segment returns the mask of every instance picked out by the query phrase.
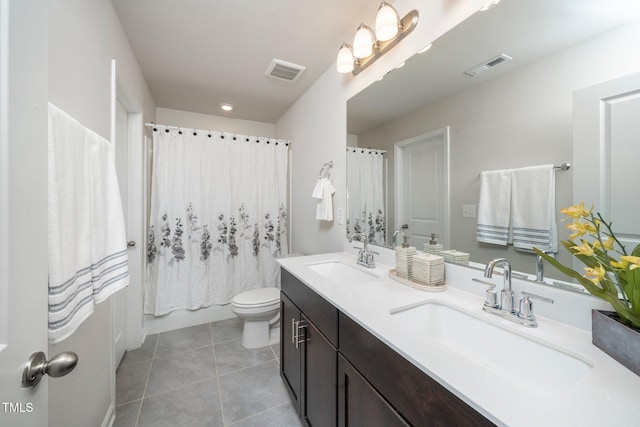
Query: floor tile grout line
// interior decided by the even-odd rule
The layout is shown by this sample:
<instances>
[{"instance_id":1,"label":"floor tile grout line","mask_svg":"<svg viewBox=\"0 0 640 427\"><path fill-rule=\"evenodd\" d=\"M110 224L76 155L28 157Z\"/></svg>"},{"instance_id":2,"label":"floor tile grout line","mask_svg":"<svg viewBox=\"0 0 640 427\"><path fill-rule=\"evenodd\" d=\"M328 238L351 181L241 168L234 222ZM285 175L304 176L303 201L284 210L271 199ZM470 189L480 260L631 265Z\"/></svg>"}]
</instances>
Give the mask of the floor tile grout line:
<instances>
[{"instance_id":1,"label":"floor tile grout line","mask_svg":"<svg viewBox=\"0 0 640 427\"><path fill-rule=\"evenodd\" d=\"M225 418L224 410L224 406L222 400L222 392L220 384L220 376L218 371L218 367L215 346L215 341L212 347L214 362L214 367L216 374L216 380L218 391L219 402L220 406L222 421L223 426L227 425ZM210 325L212 341L213 341L213 328L214 330L213 321L208 324Z\"/></svg>"},{"instance_id":2,"label":"floor tile grout line","mask_svg":"<svg viewBox=\"0 0 640 427\"><path fill-rule=\"evenodd\" d=\"M135 422L134 427L137 427L141 413L142 408L146 394L149 381L154 362L155 362L155 356L160 337L161 334L157 334L155 338L156 339L152 356L151 361L147 375L147 379L146 379L139 408L138 409L138 413Z\"/></svg>"},{"instance_id":3,"label":"floor tile grout line","mask_svg":"<svg viewBox=\"0 0 640 427\"><path fill-rule=\"evenodd\" d=\"M226 372L220 375L218 375L218 379L221 376L225 376L243 371L249 369L255 368L266 364L274 361L278 362L277 357L276 359L274 355L274 358L257 364L237 369L232 371Z\"/></svg>"},{"instance_id":4,"label":"floor tile grout line","mask_svg":"<svg viewBox=\"0 0 640 427\"><path fill-rule=\"evenodd\" d=\"M259 412L246 417L235 421L227 426L225 423L225 427L229 427L233 426L233 425L247 420L256 417L276 408L292 403L289 401L283 403L277 404L272 407L263 410Z\"/></svg>"}]
</instances>

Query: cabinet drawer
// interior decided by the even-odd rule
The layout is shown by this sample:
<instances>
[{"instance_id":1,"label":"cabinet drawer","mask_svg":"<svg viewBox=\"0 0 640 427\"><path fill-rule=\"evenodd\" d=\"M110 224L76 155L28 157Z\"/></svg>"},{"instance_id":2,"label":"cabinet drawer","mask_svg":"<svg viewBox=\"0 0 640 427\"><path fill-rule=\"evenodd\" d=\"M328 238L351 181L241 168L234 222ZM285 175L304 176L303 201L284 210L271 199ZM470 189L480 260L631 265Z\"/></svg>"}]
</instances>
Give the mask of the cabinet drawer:
<instances>
[{"instance_id":1,"label":"cabinet drawer","mask_svg":"<svg viewBox=\"0 0 640 427\"><path fill-rule=\"evenodd\" d=\"M302 282L282 267L281 272L281 289L289 298L305 315L318 329L328 340L334 347L338 348L338 310L332 305Z\"/></svg>"},{"instance_id":2,"label":"cabinet drawer","mask_svg":"<svg viewBox=\"0 0 640 427\"><path fill-rule=\"evenodd\" d=\"M367 331L346 315L340 312L340 351L346 358L393 407L408 421L413 425L440 425L489 426L493 424L464 402Z\"/></svg>"}]
</instances>

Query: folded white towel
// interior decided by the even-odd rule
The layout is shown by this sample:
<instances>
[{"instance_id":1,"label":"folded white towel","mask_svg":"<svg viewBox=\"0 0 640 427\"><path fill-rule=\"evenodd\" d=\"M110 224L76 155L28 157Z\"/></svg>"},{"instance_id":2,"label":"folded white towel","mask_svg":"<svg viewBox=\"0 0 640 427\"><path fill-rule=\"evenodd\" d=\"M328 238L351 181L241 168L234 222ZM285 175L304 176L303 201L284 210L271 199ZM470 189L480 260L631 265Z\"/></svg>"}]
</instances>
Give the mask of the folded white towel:
<instances>
[{"instance_id":1,"label":"folded white towel","mask_svg":"<svg viewBox=\"0 0 640 427\"><path fill-rule=\"evenodd\" d=\"M493 171L485 171L480 173L480 193L477 222L477 241L480 242L506 246L509 239L509 233L511 209L511 170L497 170Z\"/></svg>"},{"instance_id":2,"label":"folded white towel","mask_svg":"<svg viewBox=\"0 0 640 427\"><path fill-rule=\"evenodd\" d=\"M318 199L316 209L316 220L333 221L332 195L334 194L335 190L329 178L320 178L317 182L311 197Z\"/></svg>"},{"instance_id":3,"label":"folded white towel","mask_svg":"<svg viewBox=\"0 0 640 427\"><path fill-rule=\"evenodd\" d=\"M555 210L555 174L553 164L522 168L513 170L512 179L512 205L511 209L513 237L513 244L516 249L527 251L532 251L533 247L545 250L550 250L557 252L558 248L557 239L557 230Z\"/></svg>"},{"instance_id":4,"label":"folded white towel","mask_svg":"<svg viewBox=\"0 0 640 427\"><path fill-rule=\"evenodd\" d=\"M70 116L53 105L49 103L48 164L48 243L49 265L49 340L54 343L61 341L71 335L84 320L93 312L94 304L103 300L112 293L128 284L128 272L124 221L111 144L91 130L85 128Z\"/></svg>"}]
</instances>

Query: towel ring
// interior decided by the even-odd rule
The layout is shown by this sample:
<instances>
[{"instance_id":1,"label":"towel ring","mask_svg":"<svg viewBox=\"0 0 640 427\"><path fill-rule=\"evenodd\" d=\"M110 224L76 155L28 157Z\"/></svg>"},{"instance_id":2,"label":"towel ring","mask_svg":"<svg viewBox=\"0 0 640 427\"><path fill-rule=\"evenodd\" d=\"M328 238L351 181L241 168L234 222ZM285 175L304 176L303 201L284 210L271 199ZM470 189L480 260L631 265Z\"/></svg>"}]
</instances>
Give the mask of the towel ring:
<instances>
[{"instance_id":1,"label":"towel ring","mask_svg":"<svg viewBox=\"0 0 640 427\"><path fill-rule=\"evenodd\" d=\"M334 165L334 162L332 161L325 163L324 164L321 169L319 174L319 178L323 178L323 175L326 171L327 173L327 178L330 177L330 172L328 172Z\"/></svg>"}]
</instances>

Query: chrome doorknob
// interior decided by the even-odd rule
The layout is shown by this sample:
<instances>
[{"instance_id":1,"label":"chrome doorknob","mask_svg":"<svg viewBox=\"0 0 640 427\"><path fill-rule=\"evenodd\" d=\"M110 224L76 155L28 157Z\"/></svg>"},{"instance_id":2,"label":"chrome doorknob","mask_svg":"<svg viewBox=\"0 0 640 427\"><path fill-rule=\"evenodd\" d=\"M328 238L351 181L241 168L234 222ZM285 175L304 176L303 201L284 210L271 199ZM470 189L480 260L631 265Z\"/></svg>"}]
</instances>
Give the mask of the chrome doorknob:
<instances>
[{"instance_id":1,"label":"chrome doorknob","mask_svg":"<svg viewBox=\"0 0 640 427\"><path fill-rule=\"evenodd\" d=\"M127 247L130 248L132 248L136 246L136 242L134 241L128 241L127 243Z\"/></svg>"},{"instance_id":2,"label":"chrome doorknob","mask_svg":"<svg viewBox=\"0 0 640 427\"><path fill-rule=\"evenodd\" d=\"M45 373L53 377L62 377L74 370L78 362L78 357L76 353L68 351L60 353L47 361L45 353L41 352L33 353L28 360L23 371L22 387L33 387L37 385Z\"/></svg>"}]
</instances>

